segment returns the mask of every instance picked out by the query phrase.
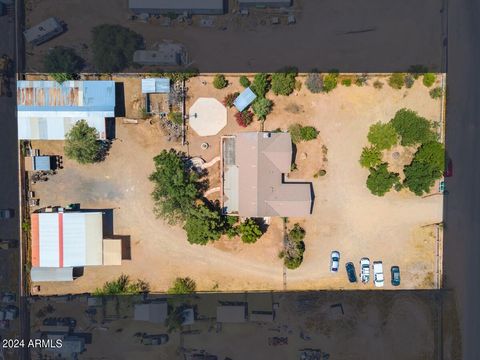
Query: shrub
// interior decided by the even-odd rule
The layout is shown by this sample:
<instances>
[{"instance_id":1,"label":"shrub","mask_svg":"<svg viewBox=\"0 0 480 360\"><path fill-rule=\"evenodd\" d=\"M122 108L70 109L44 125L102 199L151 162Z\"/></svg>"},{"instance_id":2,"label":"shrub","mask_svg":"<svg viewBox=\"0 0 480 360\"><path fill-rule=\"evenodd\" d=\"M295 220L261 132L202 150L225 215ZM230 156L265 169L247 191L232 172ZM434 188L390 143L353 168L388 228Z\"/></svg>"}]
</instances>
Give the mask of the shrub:
<instances>
[{"instance_id":1,"label":"shrub","mask_svg":"<svg viewBox=\"0 0 480 360\"><path fill-rule=\"evenodd\" d=\"M236 93L231 93L226 95L223 100L223 105L230 108L233 107L233 106L235 99L239 96L239 92L234 92Z\"/></svg>"},{"instance_id":2,"label":"shrub","mask_svg":"<svg viewBox=\"0 0 480 360\"><path fill-rule=\"evenodd\" d=\"M423 76L423 83L426 87L430 87L435 83L436 79L436 75L433 73L425 73Z\"/></svg>"},{"instance_id":3,"label":"shrub","mask_svg":"<svg viewBox=\"0 0 480 360\"><path fill-rule=\"evenodd\" d=\"M250 87L253 92L259 97L265 97L266 94L270 88L270 77L268 74L264 73L259 73L254 76L254 79Z\"/></svg>"},{"instance_id":4,"label":"shrub","mask_svg":"<svg viewBox=\"0 0 480 360\"><path fill-rule=\"evenodd\" d=\"M66 135L65 146L64 148L66 157L76 160L79 164L86 164L93 163L99 160L99 156L101 151L101 143L98 139L98 131L93 127L89 126L86 120L81 120L76 123Z\"/></svg>"},{"instance_id":5,"label":"shrub","mask_svg":"<svg viewBox=\"0 0 480 360\"><path fill-rule=\"evenodd\" d=\"M414 111L404 108L397 111L397 112L391 122L397 133L401 138L401 145L406 146L425 143L435 139L435 135L431 128L430 122L426 119L420 116Z\"/></svg>"},{"instance_id":6,"label":"shrub","mask_svg":"<svg viewBox=\"0 0 480 360\"><path fill-rule=\"evenodd\" d=\"M300 134L302 141L310 141L316 139L319 133L319 132L315 127L309 126L304 126L306 127L302 127L300 131Z\"/></svg>"},{"instance_id":7,"label":"shrub","mask_svg":"<svg viewBox=\"0 0 480 360\"><path fill-rule=\"evenodd\" d=\"M260 228L260 227L254 219L250 218L248 218L238 226L239 235L240 235L243 242L246 243L255 243L263 234Z\"/></svg>"},{"instance_id":8,"label":"shrub","mask_svg":"<svg viewBox=\"0 0 480 360\"><path fill-rule=\"evenodd\" d=\"M397 143L398 136L395 129L391 123L384 123L378 122L375 124L371 125L367 137L370 143L376 147L380 150L389 149Z\"/></svg>"},{"instance_id":9,"label":"shrub","mask_svg":"<svg viewBox=\"0 0 480 360\"><path fill-rule=\"evenodd\" d=\"M347 87L350 87L352 83L352 80L349 78L345 79L344 78L341 82L341 84Z\"/></svg>"},{"instance_id":10,"label":"shrub","mask_svg":"<svg viewBox=\"0 0 480 360\"><path fill-rule=\"evenodd\" d=\"M241 112L237 112L235 115L235 118L239 126L240 125L242 127L247 127L253 120L253 115L254 115L251 111L247 110L245 110Z\"/></svg>"},{"instance_id":11,"label":"shrub","mask_svg":"<svg viewBox=\"0 0 480 360\"><path fill-rule=\"evenodd\" d=\"M388 82L389 86L390 86L395 89L400 89L404 86L405 82L405 74L403 73L394 73L389 77Z\"/></svg>"},{"instance_id":12,"label":"shrub","mask_svg":"<svg viewBox=\"0 0 480 360\"><path fill-rule=\"evenodd\" d=\"M206 205L200 205L192 208L187 215L186 221L184 227L187 234L187 239L189 243L194 244L205 245L210 241L215 241L219 239L223 232L225 227L225 220L218 211L209 209Z\"/></svg>"},{"instance_id":13,"label":"shrub","mask_svg":"<svg viewBox=\"0 0 480 360\"><path fill-rule=\"evenodd\" d=\"M312 93L321 93L323 90L323 80L319 73L315 72L311 73L309 73L306 78L305 84L308 90Z\"/></svg>"},{"instance_id":14,"label":"shrub","mask_svg":"<svg viewBox=\"0 0 480 360\"><path fill-rule=\"evenodd\" d=\"M251 83L249 79L245 76L241 76L239 79L239 83L240 83L242 87L246 88L250 86Z\"/></svg>"},{"instance_id":15,"label":"shrub","mask_svg":"<svg viewBox=\"0 0 480 360\"><path fill-rule=\"evenodd\" d=\"M182 125L183 124L183 120L182 113L180 112L170 112L168 115L168 119L172 122L178 125Z\"/></svg>"},{"instance_id":16,"label":"shrub","mask_svg":"<svg viewBox=\"0 0 480 360\"><path fill-rule=\"evenodd\" d=\"M429 91L430 97L433 99L438 99L442 97L443 95L443 89L440 87L435 87Z\"/></svg>"},{"instance_id":17,"label":"shrub","mask_svg":"<svg viewBox=\"0 0 480 360\"><path fill-rule=\"evenodd\" d=\"M358 76L357 76L355 80L355 84L360 87L361 87L367 84L368 76L367 74L363 74Z\"/></svg>"},{"instance_id":18,"label":"shrub","mask_svg":"<svg viewBox=\"0 0 480 360\"><path fill-rule=\"evenodd\" d=\"M52 73L48 74L58 83L61 84L66 81L74 80L78 79L78 74L68 73Z\"/></svg>"},{"instance_id":19,"label":"shrub","mask_svg":"<svg viewBox=\"0 0 480 360\"><path fill-rule=\"evenodd\" d=\"M171 294L181 295L184 294L191 294L195 292L196 290L196 284L194 280L188 277L183 278L179 277L177 277L174 282L172 286L168 289L168 293Z\"/></svg>"},{"instance_id":20,"label":"shrub","mask_svg":"<svg viewBox=\"0 0 480 360\"><path fill-rule=\"evenodd\" d=\"M428 68L425 66L417 64L418 65L413 65L409 68L408 72L413 76L415 80L419 78L419 76L423 75L423 74L428 72Z\"/></svg>"},{"instance_id":21,"label":"shrub","mask_svg":"<svg viewBox=\"0 0 480 360\"><path fill-rule=\"evenodd\" d=\"M132 295L147 292L149 291L149 284L142 280L138 280L134 282L131 281L129 275L121 274L118 279L111 281L105 282L102 288L97 288L94 292L94 296L120 295Z\"/></svg>"},{"instance_id":22,"label":"shrub","mask_svg":"<svg viewBox=\"0 0 480 360\"><path fill-rule=\"evenodd\" d=\"M327 93L331 91L335 88L337 87L338 77L338 72L331 72L326 75L324 75L323 80L323 91Z\"/></svg>"},{"instance_id":23,"label":"shrub","mask_svg":"<svg viewBox=\"0 0 480 360\"><path fill-rule=\"evenodd\" d=\"M289 232L289 236L291 240L298 241L303 240L306 234L306 232L297 222Z\"/></svg>"},{"instance_id":24,"label":"shrub","mask_svg":"<svg viewBox=\"0 0 480 360\"><path fill-rule=\"evenodd\" d=\"M257 99L253 102L252 107L253 113L257 116L259 120L265 120L267 116L271 111L273 103L271 100L265 98L257 97Z\"/></svg>"},{"instance_id":25,"label":"shrub","mask_svg":"<svg viewBox=\"0 0 480 360\"><path fill-rule=\"evenodd\" d=\"M398 174L394 173L388 171L388 164L384 163L375 168L371 168L370 173L367 179L367 187L371 192L373 194L379 196L384 196L392 187L395 183L399 182L399 178Z\"/></svg>"},{"instance_id":26,"label":"shrub","mask_svg":"<svg viewBox=\"0 0 480 360\"><path fill-rule=\"evenodd\" d=\"M225 88L228 84L228 82L223 74L216 74L213 80L213 86L217 89L221 89Z\"/></svg>"},{"instance_id":27,"label":"shrub","mask_svg":"<svg viewBox=\"0 0 480 360\"><path fill-rule=\"evenodd\" d=\"M285 96L289 95L294 91L297 73L297 70L293 68L289 68L284 72L279 72L272 74L271 81L271 88L275 95L285 95Z\"/></svg>"},{"instance_id":28,"label":"shrub","mask_svg":"<svg viewBox=\"0 0 480 360\"><path fill-rule=\"evenodd\" d=\"M74 49L66 47L61 46L57 46L52 49L48 51L43 60L44 67L46 72L50 73L54 77L56 81L61 82L68 80L75 80L75 74L81 71L84 65L84 61L81 57L77 55ZM61 81L56 79L54 73L58 74L62 74L65 76L69 76L72 78L66 78Z\"/></svg>"},{"instance_id":29,"label":"shrub","mask_svg":"<svg viewBox=\"0 0 480 360\"><path fill-rule=\"evenodd\" d=\"M371 147L364 147L362 151L361 156L359 161L362 167L369 168L373 168L381 164L381 156L382 158L381 152L378 148L374 146L369 146Z\"/></svg>"},{"instance_id":30,"label":"shrub","mask_svg":"<svg viewBox=\"0 0 480 360\"><path fill-rule=\"evenodd\" d=\"M376 89L382 89L384 84L382 84L384 83L378 80L377 80L373 83L373 87Z\"/></svg>"},{"instance_id":31,"label":"shrub","mask_svg":"<svg viewBox=\"0 0 480 360\"><path fill-rule=\"evenodd\" d=\"M415 79L411 74L407 74L405 77L405 84L406 88L411 88L413 85L415 81Z\"/></svg>"},{"instance_id":32,"label":"shrub","mask_svg":"<svg viewBox=\"0 0 480 360\"><path fill-rule=\"evenodd\" d=\"M289 232L287 242L285 246L285 250L279 254L280 258L283 258L285 266L289 269L293 270L299 267L303 261L303 256L305 249L305 245L303 241L306 232L297 222Z\"/></svg>"}]
</instances>

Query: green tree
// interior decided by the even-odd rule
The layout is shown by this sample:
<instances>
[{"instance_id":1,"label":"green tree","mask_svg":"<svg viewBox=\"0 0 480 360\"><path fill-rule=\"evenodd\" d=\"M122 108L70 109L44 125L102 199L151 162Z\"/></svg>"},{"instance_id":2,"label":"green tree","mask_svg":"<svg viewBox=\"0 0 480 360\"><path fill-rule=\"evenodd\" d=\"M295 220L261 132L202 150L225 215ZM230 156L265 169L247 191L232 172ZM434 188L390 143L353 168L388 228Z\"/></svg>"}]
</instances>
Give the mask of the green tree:
<instances>
[{"instance_id":1,"label":"green tree","mask_svg":"<svg viewBox=\"0 0 480 360\"><path fill-rule=\"evenodd\" d=\"M78 77L77 73L81 71L84 65L84 60L76 54L75 50L71 48L61 46L57 46L48 51L43 60L45 71L51 74L51 75L56 81L60 83L67 80L74 80Z\"/></svg>"},{"instance_id":2,"label":"green tree","mask_svg":"<svg viewBox=\"0 0 480 360\"><path fill-rule=\"evenodd\" d=\"M338 81L338 77L339 73L335 71L333 71L323 76L323 92L327 93L331 91L337 87Z\"/></svg>"},{"instance_id":3,"label":"green tree","mask_svg":"<svg viewBox=\"0 0 480 360\"><path fill-rule=\"evenodd\" d=\"M206 245L210 241L215 241L219 239L225 230L225 219L218 211L209 209L207 206L202 204L191 209L186 219L184 229L187 234L187 240L192 244Z\"/></svg>"},{"instance_id":4,"label":"green tree","mask_svg":"<svg viewBox=\"0 0 480 360\"><path fill-rule=\"evenodd\" d=\"M285 248L279 255L284 261L284 265L289 269L293 270L299 267L303 261L303 256L305 249L305 245L303 240L306 234L305 230L297 223L296 223L293 228L289 231Z\"/></svg>"},{"instance_id":5,"label":"green tree","mask_svg":"<svg viewBox=\"0 0 480 360\"><path fill-rule=\"evenodd\" d=\"M369 142L380 150L389 149L396 144L398 140L398 136L395 129L391 123L385 123L378 122L370 126L369 132L367 136Z\"/></svg>"},{"instance_id":6,"label":"green tree","mask_svg":"<svg viewBox=\"0 0 480 360\"><path fill-rule=\"evenodd\" d=\"M233 92L235 93L230 93L225 96L222 103L223 103L223 105L230 108L233 107L235 99L239 96L239 92Z\"/></svg>"},{"instance_id":7,"label":"green tree","mask_svg":"<svg viewBox=\"0 0 480 360\"><path fill-rule=\"evenodd\" d=\"M369 168L373 168L381 164L382 159L382 155L380 150L376 147L375 146L372 146L368 147L364 147L361 154L360 159L359 161L362 167Z\"/></svg>"},{"instance_id":8,"label":"green tree","mask_svg":"<svg viewBox=\"0 0 480 360\"><path fill-rule=\"evenodd\" d=\"M221 89L225 88L228 84L228 82L223 74L216 74L213 80L213 86L217 89Z\"/></svg>"},{"instance_id":9,"label":"green tree","mask_svg":"<svg viewBox=\"0 0 480 360\"><path fill-rule=\"evenodd\" d=\"M283 95L288 96L293 92L295 88L295 84L297 73L297 69L293 68L288 68L282 72L273 73L271 79L271 88L275 95Z\"/></svg>"},{"instance_id":10,"label":"green tree","mask_svg":"<svg viewBox=\"0 0 480 360\"><path fill-rule=\"evenodd\" d=\"M168 294L182 295L195 293L196 289L196 282L192 279L188 277L180 278L182 277L177 277L174 281L173 285L168 289Z\"/></svg>"},{"instance_id":11,"label":"green tree","mask_svg":"<svg viewBox=\"0 0 480 360\"><path fill-rule=\"evenodd\" d=\"M101 151L101 143L98 139L98 131L93 127L89 126L86 120L80 120L74 125L66 135L64 150L67 157L75 160L81 164L86 164L93 163L99 160L99 156Z\"/></svg>"},{"instance_id":12,"label":"green tree","mask_svg":"<svg viewBox=\"0 0 480 360\"><path fill-rule=\"evenodd\" d=\"M440 87L435 87L429 91L429 94L432 99L438 99L442 97L443 95L443 89Z\"/></svg>"},{"instance_id":13,"label":"green tree","mask_svg":"<svg viewBox=\"0 0 480 360\"><path fill-rule=\"evenodd\" d=\"M253 81L250 87L253 92L259 97L265 97L266 93L269 91L270 87L270 78L269 74L263 73L257 73L254 77Z\"/></svg>"},{"instance_id":14,"label":"green tree","mask_svg":"<svg viewBox=\"0 0 480 360\"><path fill-rule=\"evenodd\" d=\"M383 196L391 189L394 184L399 182L399 175L395 173L389 172L387 168L388 164L384 163L375 168L370 168L370 174L367 179L367 187L371 192L373 194L379 196Z\"/></svg>"},{"instance_id":15,"label":"green tree","mask_svg":"<svg viewBox=\"0 0 480 360\"><path fill-rule=\"evenodd\" d=\"M239 81L242 87L246 88L250 86L251 83L247 76L242 75L241 77L240 75Z\"/></svg>"},{"instance_id":16,"label":"green tree","mask_svg":"<svg viewBox=\"0 0 480 360\"><path fill-rule=\"evenodd\" d=\"M273 104L273 102L267 98L257 97L253 103L252 106L253 113L257 116L259 120L265 120L267 116L271 111Z\"/></svg>"},{"instance_id":17,"label":"green tree","mask_svg":"<svg viewBox=\"0 0 480 360\"><path fill-rule=\"evenodd\" d=\"M305 84L308 90L312 93L321 93L323 90L323 81L322 77L318 72L314 71L313 72L308 74L306 78Z\"/></svg>"},{"instance_id":18,"label":"green tree","mask_svg":"<svg viewBox=\"0 0 480 360\"><path fill-rule=\"evenodd\" d=\"M302 141L310 141L316 139L318 136L319 132L315 127L311 126L305 126L301 128L300 133Z\"/></svg>"},{"instance_id":19,"label":"green tree","mask_svg":"<svg viewBox=\"0 0 480 360\"><path fill-rule=\"evenodd\" d=\"M155 204L154 210L156 215L165 219L172 224L185 220L187 216L194 207L196 199L200 198L202 184L199 180L198 175L187 167L186 160L186 155L182 152L178 152L173 149L168 150L164 150L154 158L155 170L149 178L154 184L154 190L151 194Z\"/></svg>"},{"instance_id":20,"label":"green tree","mask_svg":"<svg viewBox=\"0 0 480 360\"><path fill-rule=\"evenodd\" d=\"M143 47L143 40L142 36L127 28L117 25L104 24L94 27L92 31L93 35L92 49L93 51L93 61L98 72L105 73L109 73L121 71L133 63L133 55L135 51Z\"/></svg>"},{"instance_id":21,"label":"green tree","mask_svg":"<svg viewBox=\"0 0 480 360\"><path fill-rule=\"evenodd\" d=\"M426 119L420 116L414 111L403 108L398 111L390 122L393 126L401 139L401 145L406 146L425 143L435 139L435 135L431 128L431 123Z\"/></svg>"},{"instance_id":22,"label":"green tree","mask_svg":"<svg viewBox=\"0 0 480 360\"><path fill-rule=\"evenodd\" d=\"M288 235L290 238L291 239L295 241L300 241L304 239L306 234L306 233L305 229L301 227L297 222L289 232Z\"/></svg>"},{"instance_id":23,"label":"green tree","mask_svg":"<svg viewBox=\"0 0 480 360\"><path fill-rule=\"evenodd\" d=\"M436 75L433 73L426 73L424 74L423 75L423 83L426 87L430 87L435 83L436 79Z\"/></svg>"},{"instance_id":24,"label":"green tree","mask_svg":"<svg viewBox=\"0 0 480 360\"><path fill-rule=\"evenodd\" d=\"M397 89L401 89L405 84L405 74L403 73L394 73L389 77L388 82L388 83L392 88Z\"/></svg>"},{"instance_id":25,"label":"green tree","mask_svg":"<svg viewBox=\"0 0 480 360\"><path fill-rule=\"evenodd\" d=\"M255 220L251 218L248 218L238 226L239 235L240 235L243 242L246 243L255 243L263 234L258 224Z\"/></svg>"}]
</instances>

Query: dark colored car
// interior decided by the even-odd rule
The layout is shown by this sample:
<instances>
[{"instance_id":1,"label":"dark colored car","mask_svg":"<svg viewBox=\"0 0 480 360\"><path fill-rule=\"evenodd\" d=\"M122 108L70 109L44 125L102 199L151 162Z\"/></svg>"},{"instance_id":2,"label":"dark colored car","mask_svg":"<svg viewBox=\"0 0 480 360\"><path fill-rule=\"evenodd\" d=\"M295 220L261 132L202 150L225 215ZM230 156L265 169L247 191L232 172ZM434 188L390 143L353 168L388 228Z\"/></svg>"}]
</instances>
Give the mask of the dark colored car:
<instances>
[{"instance_id":1,"label":"dark colored car","mask_svg":"<svg viewBox=\"0 0 480 360\"><path fill-rule=\"evenodd\" d=\"M453 174L453 167L452 160L449 158L448 157L445 170L444 175L446 177L451 177Z\"/></svg>"},{"instance_id":2,"label":"dark colored car","mask_svg":"<svg viewBox=\"0 0 480 360\"><path fill-rule=\"evenodd\" d=\"M393 286L397 286L400 285L400 270L398 266L392 266L391 269L391 283Z\"/></svg>"},{"instance_id":3,"label":"dark colored car","mask_svg":"<svg viewBox=\"0 0 480 360\"><path fill-rule=\"evenodd\" d=\"M346 269L349 281L352 283L358 282L357 281L357 277L354 265L352 262L348 262L346 265Z\"/></svg>"}]
</instances>

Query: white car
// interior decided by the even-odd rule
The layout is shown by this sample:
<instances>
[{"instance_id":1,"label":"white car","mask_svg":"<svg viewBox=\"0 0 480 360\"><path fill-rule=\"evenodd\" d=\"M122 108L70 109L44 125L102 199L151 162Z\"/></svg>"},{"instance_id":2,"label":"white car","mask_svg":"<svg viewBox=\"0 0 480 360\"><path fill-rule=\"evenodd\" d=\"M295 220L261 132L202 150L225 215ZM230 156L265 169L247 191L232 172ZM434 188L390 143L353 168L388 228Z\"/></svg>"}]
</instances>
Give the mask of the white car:
<instances>
[{"instance_id":1,"label":"white car","mask_svg":"<svg viewBox=\"0 0 480 360\"><path fill-rule=\"evenodd\" d=\"M365 257L360 260L360 264L361 272L360 276L362 283L368 283L370 278L370 260L367 258Z\"/></svg>"},{"instance_id":2,"label":"white car","mask_svg":"<svg viewBox=\"0 0 480 360\"><path fill-rule=\"evenodd\" d=\"M374 261L373 263L374 283L375 287L382 287L384 286L384 282L383 265L381 261Z\"/></svg>"},{"instance_id":3,"label":"white car","mask_svg":"<svg viewBox=\"0 0 480 360\"><path fill-rule=\"evenodd\" d=\"M333 251L331 252L330 267L330 271L333 272L338 272L340 256L340 253L337 251Z\"/></svg>"}]
</instances>

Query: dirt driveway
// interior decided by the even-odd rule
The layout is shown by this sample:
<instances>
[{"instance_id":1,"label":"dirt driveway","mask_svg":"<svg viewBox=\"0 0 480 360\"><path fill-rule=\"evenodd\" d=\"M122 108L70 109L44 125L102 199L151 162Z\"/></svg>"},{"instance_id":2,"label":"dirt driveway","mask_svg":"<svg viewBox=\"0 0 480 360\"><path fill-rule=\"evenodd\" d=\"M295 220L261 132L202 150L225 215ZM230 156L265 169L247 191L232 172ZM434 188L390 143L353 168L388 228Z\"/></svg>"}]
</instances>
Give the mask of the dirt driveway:
<instances>
[{"instance_id":1,"label":"dirt driveway","mask_svg":"<svg viewBox=\"0 0 480 360\"><path fill-rule=\"evenodd\" d=\"M313 182L315 197L313 213L308 219L290 219L290 224L300 220L307 230L304 262L300 268L286 273L286 290L374 288L371 282L368 286L348 284L344 268L345 261L358 262L362 256L383 261L386 275L386 288L390 288L389 266L398 265L402 269L402 289L432 288L434 284L436 242L432 225L442 220L442 196L420 198L406 192L387 194L383 199L371 195L365 186L367 171L359 166L358 159L370 124L379 121L388 121L399 108L408 107L433 120L440 120L440 103L429 98L428 89L418 81L411 90L394 91L386 86L380 91L371 87L340 87L327 95L312 95L304 88L289 97L273 97L275 106L265 123L267 129L285 128L293 122L312 124L320 130L320 137L300 150L308 154L298 170L307 176L309 167L317 171L322 160L308 155L322 153L317 148L328 147L328 175L313 179L313 170L308 180ZM152 291L165 291L176 276L189 276L195 279L199 290L209 291L258 290L284 290L283 266L278 254L282 247L281 219L272 219L268 232L256 244L247 245L238 240L223 239L207 246L189 245L183 229L166 225L153 215L150 194L152 187L147 177L153 170L153 157L163 149L180 146L166 140L158 127L145 122L137 125L123 124L117 119L116 137L107 160L98 164L81 166L65 158L65 167L48 181L34 186L42 206L78 203L85 209L113 209L114 234L131 236L131 258L118 267L90 267L85 269L84 276L71 283L42 283L41 294L79 293L91 291L122 273L149 281ZM213 96L221 100L224 95L237 89L237 84L218 92L199 78L191 80L189 103L199 96ZM182 149L194 156L202 155L207 162L217 156L217 137L207 139L212 146L203 154L199 148L202 138L189 134L190 146ZM63 154L61 142L33 142L44 154ZM329 273L329 255L332 250L341 251L341 272L335 276ZM228 125L219 135L240 130L229 110ZM284 109L293 101L303 109L295 114ZM257 131L259 126L256 120L247 130Z\"/></svg>"}]
</instances>

